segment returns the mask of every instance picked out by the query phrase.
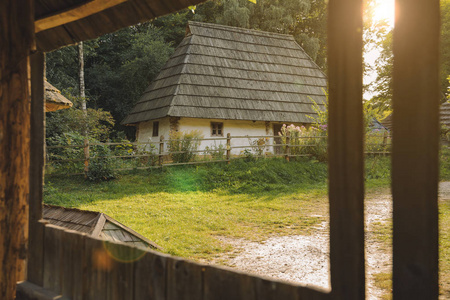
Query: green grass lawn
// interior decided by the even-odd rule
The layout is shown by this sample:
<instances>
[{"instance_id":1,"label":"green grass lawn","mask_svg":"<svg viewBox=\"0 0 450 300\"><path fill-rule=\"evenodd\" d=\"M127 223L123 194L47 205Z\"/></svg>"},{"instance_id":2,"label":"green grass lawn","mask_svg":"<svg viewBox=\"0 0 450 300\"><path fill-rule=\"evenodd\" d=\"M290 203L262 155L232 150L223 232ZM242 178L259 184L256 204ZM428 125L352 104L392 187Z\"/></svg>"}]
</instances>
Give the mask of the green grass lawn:
<instances>
[{"instance_id":1,"label":"green grass lawn","mask_svg":"<svg viewBox=\"0 0 450 300\"><path fill-rule=\"evenodd\" d=\"M172 167L163 171L143 172L136 172L124 175L114 181L95 183L88 182L81 178L48 178L45 188L44 197L45 203L103 212L135 230L158 244L168 253L193 259L201 259L230 249L216 238L219 236L240 237L255 241L261 241L272 235L285 235L308 234L312 226L324 220L327 213L326 190L326 166L322 163L306 161L287 163L281 159L255 162L236 162L230 165L193 167ZM294 179L301 177L298 182Z\"/></svg>"},{"instance_id":2,"label":"green grass lawn","mask_svg":"<svg viewBox=\"0 0 450 300\"><path fill-rule=\"evenodd\" d=\"M171 167L161 170L132 172L122 175L113 181L94 183L86 181L80 177L47 177L44 192L44 203L103 212L135 230L161 246L167 253L196 260L212 258L231 249L217 238L221 236L243 238L254 241L261 241L273 235L287 235L308 234L314 231L314 226L326 219L328 212L327 187L327 164L310 160L302 160L288 163L280 159L267 159L256 161L236 161L228 165L224 164L181 167ZM440 206L440 270L441 292L450 296L450 201L441 201ZM366 189L369 194L390 186L389 158L383 157L366 159ZM378 240L388 245L391 241L391 224L381 224L373 227ZM450 180L449 163L446 159L441 162L441 180ZM390 290L390 274L384 273L380 275L380 285L386 288L387 298Z\"/></svg>"}]
</instances>

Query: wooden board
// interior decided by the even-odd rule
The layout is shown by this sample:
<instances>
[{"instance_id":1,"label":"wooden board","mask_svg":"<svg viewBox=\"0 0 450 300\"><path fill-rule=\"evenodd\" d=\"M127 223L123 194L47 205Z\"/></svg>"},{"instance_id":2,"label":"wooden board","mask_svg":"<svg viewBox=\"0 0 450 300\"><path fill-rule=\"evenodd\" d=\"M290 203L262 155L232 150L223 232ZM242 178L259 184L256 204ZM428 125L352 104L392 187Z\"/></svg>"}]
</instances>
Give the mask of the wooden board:
<instances>
[{"instance_id":1,"label":"wooden board","mask_svg":"<svg viewBox=\"0 0 450 300\"><path fill-rule=\"evenodd\" d=\"M30 185L29 208L29 246L27 268L27 280L38 285L43 285L43 276L42 272L43 268L43 225L37 222L42 218L42 194L43 188L44 152L44 121L45 117L44 110L44 54L38 52L31 56L31 85L32 93L31 110L30 159L33 163L30 166Z\"/></svg>"},{"instance_id":2,"label":"wooden board","mask_svg":"<svg viewBox=\"0 0 450 300\"><path fill-rule=\"evenodd\" d=\"M203 273L204 267L194 263L175 258L170 258L167 262L167 300L193 300L202 299Z\"/></svg>"},{"instance_id":3,"label":"wooden board","mask_svg":"<svg viewBox=\"0 0 450 300\"><path fill-rule=\"evenodd\" d=\"M204 272L204 291L203 300L225 300L229 299L242 300L256 300L256 278L243 273L215 267L207 266Z\"/></svg>"},{"instance_id":4,"label":"wooden board","mask_svg":"<svg viewBox=\"0 0 450 300\"><path fill-rule=\"evenodd\" d=\"M403 13L398 14L394 34L394 67L393 122L392 185L394 209L393 214L393 291L394 299L438 299L438 176L439 162L438 158L439 140L439 103L440 99L439 76L439 0L397 0L397 9Z\"/></svg>"},{"instance_id":5,"label":"wooden board","mask_svg":"<svg viewBox=\"0 0 450 300\"><path fill-rule=\"evenodd\" d=\"M44 231L44 264L43 283L43 287L56 293L61 293L62 281L63 264L62 249L62 238L63 230L59 227L47 224Z\"/></svg>"},{"instance_id":6,"label":"wooden board","mask_svg":"<svg viewBox=\"0 0 450 300\"><path fill-rule=\"evenodd\" d=\"M62 296L74 300L83 300L83 278L86 276L84 267L86 263L85 261L87 258L83 249L85 249L85 235L71 230L66 230L61 233L62 253L63 262L62 267L63 268L62 275Z\"/></svg>"},{"instance_id":7,"label":"wooden board","mask_svg":"<svg viewBox=\"0 0 450 300\"><path fill-rule=\"evenodd\" d=\"M149 251L141 258L135 262L135 299L141 299L166 300L166 292L167 260L172 258L161 254Z\"/></svg>"},{"instance_id":8,"label":"wooden board","mask_svg":"<svg viewBox=\"0 0 450 300\"><path fill-rule=\"evenodd\" d=\"M4 299L14 299L17 279L23 277L25 273L23 262L26 258L28 238L28 199L29 189L30 111L29 56L34 44L34 29L33 24L34 6L32 1L22 0L5 0L0 2L0 17L2 25L0 27L0 179L0 293Z\"/></svg>"},{"instance_id":9,"label":"wooden board","mask_svg":"<svg viewBox=\"0 0 450 300\"><path fill-rule=\"evenodd\" d=\"M104 299L107 292L107 288L108 274L111 272L113 263L111 258L105 249L104 246L105 241L86 236L85 241L85 246L84 250L85 254L84 267L84 274L87 274L83 278L83 299Z\"/></svg>"},{"instance_id":10,"label":"wooden board","mask_svg":"<svg viewBox=\"0 0 450 300\"><path fill-rule=\"evenodd\" d=\"M362 17L362 0L329 0L328 36L329 106L329 146L328 150L329 164L330 233L330 247L331 281L333 299L365 299L364 217L364 195L363 124L362 87L362 32L363 28Z\"/></svg>"}]
</instances>

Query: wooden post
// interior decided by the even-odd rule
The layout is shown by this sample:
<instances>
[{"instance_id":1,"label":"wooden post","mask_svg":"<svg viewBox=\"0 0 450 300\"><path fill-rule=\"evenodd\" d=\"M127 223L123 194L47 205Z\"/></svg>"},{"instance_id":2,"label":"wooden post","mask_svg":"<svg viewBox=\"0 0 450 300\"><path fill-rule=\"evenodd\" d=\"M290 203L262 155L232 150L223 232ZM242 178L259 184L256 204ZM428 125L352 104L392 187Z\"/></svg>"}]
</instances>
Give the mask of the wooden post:
<instances>
[{"instance_id":1,"label":"wooden post","mask_svg":"<svg viewBox=\"0 0 450 300\"><path fill-rule=\"evenodd\" d=\"M18 260L25 260L27 252L28 221L29 168L30 164L30 73L29 57L31 50L35 48L34 41L34 2L30 0L2 0L0 4L0 19L3 23L0 27L0 142L0 294L2 299L11 300L15 298L17 278L25 270L18 270Z\"/></svg>"},{"instance_id":2,"label":"wooden post","mask_svg":"<svg viewBox=\"0 0 450 300\"><path fill-rule=\"evenodd\" d=\"M159 149L159 166L162 167L163 165L163 160L164 144L164 137L162 134L160 138Z\"/></svg>"},{"instance_id":3,"label":"wooden post","mask_svg":"<svg viewBox=\"0 0 450 300\"><path fill-rule=\"evenodd\" d=\"M45 121L44 104L44 83L45 55L39 52L31 55L31 87L32 91L31 112L31 136L30 140L31 148L30 159L31 163L30 168L29 224L29 248L27 268L27 280L35 284L42 286L43 282L43 249L44 227L39 221L42 217L42 195L44 175L45 147L45 130L44 125Z\"/></svg>"},{"instance_id":4,"label":"wooden post","mask_svg":"<svg viewBox=\"0 0 450 300\"><path fill-rule=\"evenodd\" d=\"M227 133L226 148L226 158L228 165L231 161L231 134L229 133Z\"/></svg>"},{"instance_id":5,"label":"wooden post","mask_svg":"<svg viewBox=\"0 0 450 300\"><path fill-rule=\"evenodd\" d=\"M329 179L330 221L330 255L332 298L346 300L365 299L364 204L363 118L362 91L363 66L362 53L363 48L362 37L363 28L362 15L362 0L330 0L328 7L328 68L329 90Z\"/></svg>"},{"instance_id":6,"label":"wooden post","mask_svg":"<svg viewBox=\"0 0 450 300\"><path fill-rule=\"evenodd\" d=\"M393 299L438 299L438 178L439 162L438 158L439 142L439 102L440 98L439 77L439 52L440 24L439 0L396 0L396 6L399 11L394 30L394 39L393 107L394 111L393 118L392 182L393 202ZM422 22L417 22L419 17Z\"/></svg>"},{"instance_id":7,"label":"wooden post","mask_svg":"<svg viewBox=\"0 0 450 300\"><path fill-rule=\"evenodd\" d=\"M286 137L285 153L285 157L286 161L290 161L290 148L289 146L290 142L290 138L288 134Z\"/></svg>"}]
</instances>

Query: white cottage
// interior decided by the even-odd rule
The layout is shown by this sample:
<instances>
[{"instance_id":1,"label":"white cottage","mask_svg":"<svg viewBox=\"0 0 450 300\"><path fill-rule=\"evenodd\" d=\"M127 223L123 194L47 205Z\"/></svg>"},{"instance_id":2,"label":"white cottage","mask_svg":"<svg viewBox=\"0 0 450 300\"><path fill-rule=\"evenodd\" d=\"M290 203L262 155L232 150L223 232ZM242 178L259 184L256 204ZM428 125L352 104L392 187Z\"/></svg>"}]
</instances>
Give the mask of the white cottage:
<instances>
[{"instance_id":1,"label":"white cottage","mask_svg":"<svg viewBox=\"0 0 450 300\"><path fill-rule=\"evenodd\" d=\"M296 42L292 36L207 23L189 22L186 36L177 48L157 77L146 90L136 105L122 123L137 126L137 142L159 141L161 135L168 137L171 130L182 131L201 130L205 138L233 136L275 136L283 124L305 124L312 123L310 116L314 117L313 100L323 109L326 98L327 79L322 71ZM201 147L216 145L225 141L204 141ZM233 139L231 144L241 144L247 142Z\"/></svg>"}]
</instances>

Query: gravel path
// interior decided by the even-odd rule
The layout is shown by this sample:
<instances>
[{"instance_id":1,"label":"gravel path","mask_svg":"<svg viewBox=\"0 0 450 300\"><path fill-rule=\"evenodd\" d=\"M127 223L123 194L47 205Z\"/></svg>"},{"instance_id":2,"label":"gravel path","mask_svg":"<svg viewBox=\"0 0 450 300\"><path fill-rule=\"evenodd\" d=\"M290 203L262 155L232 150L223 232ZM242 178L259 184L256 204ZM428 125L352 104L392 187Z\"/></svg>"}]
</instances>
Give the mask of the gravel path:
<instances>
[{"instance_id":1,"label":"gravel path","mask_svg":"<svg viewBox=\"0 0 450 300\"><path fill-rule=\"evenodd\" d=\"M223 255L217 260L234 268L254 274L267 276L277 279L307 285L329 288L329 237L328 222L322 222L313 235L305 236L298 235L292 236L272 237L261 243L253 242L242 239L219 238L224 242L233 246L233 251ZM390 222L392 217L392 199L390 194L377 194L366 197L366 261L367 283L367 299L380 299L384 292L374 286L374 274L381 273L391 273L392 249L384 243L377 240L371 231L373 227ZM450 182L440 183L440 199L450 199Z\"/></svg>"}]
</instances>

